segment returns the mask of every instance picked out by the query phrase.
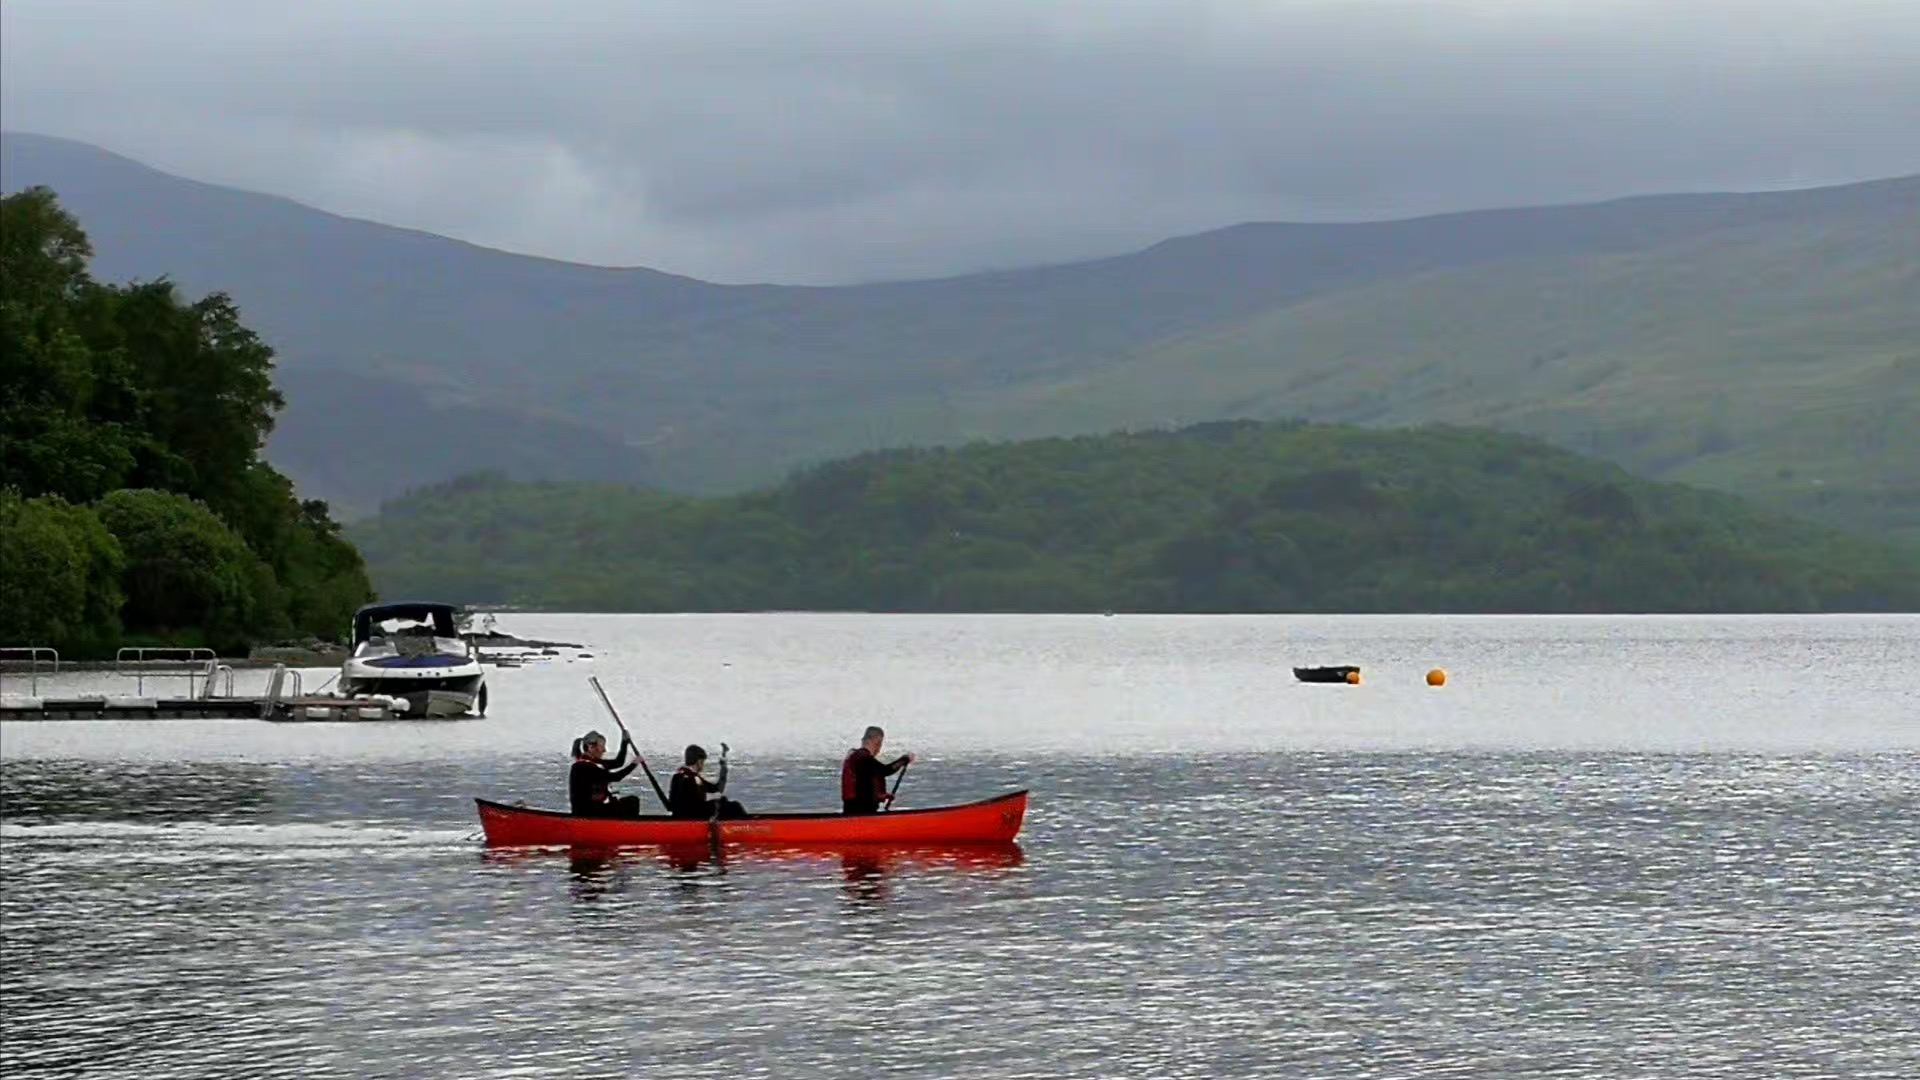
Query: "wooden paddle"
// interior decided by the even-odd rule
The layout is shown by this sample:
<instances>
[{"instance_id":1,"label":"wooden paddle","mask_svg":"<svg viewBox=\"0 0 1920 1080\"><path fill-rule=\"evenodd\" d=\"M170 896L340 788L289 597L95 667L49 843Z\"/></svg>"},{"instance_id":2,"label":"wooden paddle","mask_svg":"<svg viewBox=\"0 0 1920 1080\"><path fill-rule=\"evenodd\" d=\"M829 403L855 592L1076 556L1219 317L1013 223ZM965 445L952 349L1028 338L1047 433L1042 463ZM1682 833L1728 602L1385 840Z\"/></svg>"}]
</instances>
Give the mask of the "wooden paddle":
<instances>
[{"instance_id":1,"label":"wooden paddle","mask_svg":"<svg viewBox=\"0 0 1920 1080\"><path fill-rule=\"evenodd\" d=\"M635 756L664 809L671 813L671 805L665 792L650 769L629 731L596 676L589 676L589 683L595 689L603 703L618 725L626 742L633 747Z\"/></svg>"},{"instance_id":2,"label":"wooden paddle","mask_svg":"<svg viewBox=\"0 0 1920 1080\"><path fill-rule=\"evenodd\" d=\"M718 797L712 800L712 807L709 819L709 837L711 850L716 860L721 857L722 843L720 824L720 815L725 801L724 795L728 774L727 756L729 748L726 743L722 741L719 768L719 777L715 793Z\"/></svg>"},{"instance_id":3,"label":"wooden paddle","mask_svg":"<svg viewBox=\"0 0 1920 1080\"><path fill-rule=\"evenodd\" d=\"M890 811L894 803L894 799L897 795L898 788L903 780L907 770L910 766L911 762L903 764L894 782L887 802L883 810Z\"/></svg>"}]
</instances>

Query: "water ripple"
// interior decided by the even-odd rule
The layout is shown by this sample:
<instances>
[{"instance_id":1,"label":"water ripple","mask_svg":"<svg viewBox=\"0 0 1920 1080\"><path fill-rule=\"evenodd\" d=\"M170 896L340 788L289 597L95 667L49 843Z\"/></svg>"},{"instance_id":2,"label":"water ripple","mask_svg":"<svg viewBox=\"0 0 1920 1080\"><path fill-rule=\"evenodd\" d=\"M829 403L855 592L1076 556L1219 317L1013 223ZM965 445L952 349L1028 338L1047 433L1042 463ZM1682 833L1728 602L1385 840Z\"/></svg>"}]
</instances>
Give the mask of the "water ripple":
<instances>
[{"instance_id":1,"label":"water ripple","mask_svg":"<svg viewBox=\"0 0 1920 1080\"><path fill-rule=\"evenodd\" d=\"M591 709L422 730L175 726L134 737L109 727L10 730L0 790L0 1074L72 1077L532 1077L693 1072L739 1077L1661 1077L1916 1077L1920 1071L1920 763L1900 664L1864 660L1812 691L1778 678L1783 643L1698 676L1723 689L1752 675L1779 703L1744 696L1709 753L1671 752L1686 732L1653 738L1534 739L1591 721L1582 708L1610 700L1614 667L1538 680L1516 664L1435 697L1424 689L1318 693L1255 683L1274 650L1270 623L1171 624L1149 642L1110 619L1073 631L1111 639L1124 693L1075 666L1071 651L1046 654L983 732L947 732L906 784L918 806L1031 785L1035 799L1017 851L874 853L487 852L476 842L473 795L533 799L558 790L564 737L603 720ZM736 738L739 792L752 806L811 806L831 798L834 761L772 678L875 677L851 629L828 642L851 659L830 669L817 642L781 639L731 670L762 739ZM1720 630L1678 622L1623 647L1630 661L1691 679L1708 664ZM964 695L1017 658L968 624L959 638L915 660ZM738 643L719 632L677 654L662 637L660 712L720 691L691 665ZM1568 643L1501 640L1538 666L1607 651L1611 623L1574 623ZM1659 727L1672 680L1619 696L1641 731ZM1230 637L1233 656L1209 668L1187 663L1211 635ZM1372 643L1411 664L1433 639L1409 634ZM834 715L835 736L888 712L872 700ZM1829 651L1871 646L1878 627L1847 624ZM1467 717L1495 697L1515 727ZM1698 694L1675 707L1694 724L1716 707ZM805 691L834 704L857 698L840 686ZM1909 711L1868 717L1860 704L1890 701ZM1848 680L1868 683L1871 696L1841 701ZM1319 642L1304 621L1294 652Z\"/></svg>"},{"instance_id":2,"label":"water ripple","mask_svg":"<svg viewBox=\"0 0 1920 1080\"><path fill-rule=\"evenodd\" d=\"M1181 763L1055 762L1059 789L1015 856L883 859L825 851L683 861L656 851L573 859L563 852L485 853L430 800L396 819L197 821L64 819L45 813L0 824L6 957L0 1064L10 1076L524 1076L707 1067L742 1076L837 1075L853 1060L896 1076L1593 1076L1914 1075L1920 1068L1919 759L1304 754ZM366 776L318 769L277 805L329 806ZM1245 783L1187 800L1165 799L1191 772L1232 769ZM43 764L37 782L60 786L62 766Z\"/></svg>"}]
</instances>

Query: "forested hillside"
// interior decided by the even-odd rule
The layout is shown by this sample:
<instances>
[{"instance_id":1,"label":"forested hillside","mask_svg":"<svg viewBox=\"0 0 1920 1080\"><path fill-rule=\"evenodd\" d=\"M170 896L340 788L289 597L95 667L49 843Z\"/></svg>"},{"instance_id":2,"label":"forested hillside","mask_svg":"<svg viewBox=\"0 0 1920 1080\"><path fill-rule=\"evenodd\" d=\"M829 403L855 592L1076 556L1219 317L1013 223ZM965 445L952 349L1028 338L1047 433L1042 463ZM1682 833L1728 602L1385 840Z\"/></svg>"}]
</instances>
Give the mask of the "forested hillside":
<instances>
[{"instance_id":1,"label":"forested hillside","mask_svg":"<svg viewBox=\"0 0 1920 1080\"><path fill-rule=\"evenodd\" d=\"M272 353L221 293L188 302L165 280L114 285L97 282L87 273L90 245L78 222L43 188L0 198L0 532L0 645L54 645L70 657L107 653L125 639L208 645L229 651L292 633L336 637L371 590L360 558L319 500L298 500L288 479L260 459L259 449L282 402L272 382Z\"/></svg>"},{"instance_id":2,"label":"forested hillside","mask_svg":"<svg viewBox=\"0 0 1920 1080\"><path fill-rule=\"evenodd\" d=\"M1566 612L1920 610L1920 551L1881 546L1754 510L1730 496L1635 479L1620 469L1524 438L1462 428L1383 432L1336 426L1239 422L1156 432L870 454L809 469L765 492L707 500L610 486L515 482L479 475L414 493L352 530L384 591L567 610L634 611L809 609L900 611L1371 611Z\"/></svg>"}]
</instances>

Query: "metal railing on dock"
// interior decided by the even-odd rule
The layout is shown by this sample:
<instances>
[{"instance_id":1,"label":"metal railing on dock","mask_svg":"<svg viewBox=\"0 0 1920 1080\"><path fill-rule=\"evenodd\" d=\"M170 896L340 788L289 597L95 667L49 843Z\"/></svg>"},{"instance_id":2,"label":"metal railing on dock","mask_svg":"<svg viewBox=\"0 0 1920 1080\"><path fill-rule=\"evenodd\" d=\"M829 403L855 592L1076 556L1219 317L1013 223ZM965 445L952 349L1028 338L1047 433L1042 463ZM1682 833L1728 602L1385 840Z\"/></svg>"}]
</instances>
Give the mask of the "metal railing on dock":
<instances>
[{"instance_id":1,"label":"metal railing on dock","mask_svg":"<svg viewBox=\"0 0 1920 1080\"><path fill-rule=\"evenodd\" d=\"M217 680L220 675L225 674L225 697L230 698L234 697L235 679L235 671L231 665L220 663L213 666L202 685L199 697L204 700L213 699Z\"/></svg>"},{"instance_id":2,"label":"metal railing on dock","mask_svg":"<svg viewBox=\"0 0 1920 1080\"><path fill-rule=\"evenodd\" d=\"M0 646L0 672L6 672L20 665L26 665L31 695L38 696L38 679L44 662L51 675L58 676L60 668L60 655L55 648L40 646Z\"/></svg>"},{"instance_id":3,"label":"metal railing on dock","mask_svg":"<svg viewBox=\"0 0 1920 1080\"><path fill-rule=\"evenodd\" d=\"M219 663L216 652L208 648L164 647L123 647L116 652L114 672L119 675L130 675L136 679L136 693L144 697L144 680L148 677L185 677L188 681L188 698L195 698L208 696L200 691L196 680L205 679L210 687Z\"/></svg>"},{"instance_id":4,"label":"metal railing on dock","mask_svg":"<svg viewBox=\"0 0 1920 1080\"><path fill-rule=\"evenodd\" d=\"M263 719L272 718L281 707L282 698L304 698L302 673L283 664L276 664L271 673L266 691L262 699L261 715ZM287 692L287 683L291 681L291 693Z\"/></svg>"},{"instance_id":5,"label":"metal railing on dock","mask_svg":"<svg viewBox=\"0 0 1920 1080\"><path fill-rule=\"evenodd\" d=\"M9 692L0 704L0 721L164 720L377 721L427 718L410 715L391 698L377 695L308 695L304 690L304 673L283 663L274 666L262 695L235 696L235 671L206 648L129 647L120 650L113 663L112 674L137 682L134 696L69 692L66 696L43 698L37 679L41 672L61 670L57 651L46 647L0 647L0 669L26 671L32 694ZM188 679L187 694L146 697L146 679ZM87 664L68 662L67 669L100 670Z\"/></svg>"}]
</instances>

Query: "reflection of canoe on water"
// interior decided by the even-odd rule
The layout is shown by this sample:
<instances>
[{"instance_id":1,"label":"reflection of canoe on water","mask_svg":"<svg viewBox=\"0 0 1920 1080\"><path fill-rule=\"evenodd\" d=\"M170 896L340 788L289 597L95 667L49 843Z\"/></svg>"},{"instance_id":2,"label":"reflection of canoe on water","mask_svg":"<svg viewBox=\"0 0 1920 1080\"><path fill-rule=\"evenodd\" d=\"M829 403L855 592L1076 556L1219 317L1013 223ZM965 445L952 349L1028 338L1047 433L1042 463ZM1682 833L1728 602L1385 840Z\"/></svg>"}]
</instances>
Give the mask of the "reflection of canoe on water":
<instances>
[{"instance_id":1,"label":"reflection of canoe on water","mask_svg":"<svg viewBox=\"0 0 1920 1080\"><path fill-rule=\"evenodd\" d=\"M1028 792L1023 790L977 802L954 806L853 815L827 813L759 814L713 823L660 816L621 819L577 816L563 812L512 806L476 798L483 834L491 846L562 846L595 847L704 845L710 843L711 829L718 827L721 844L766 847L859 844L913 844L936 845L1005 844L1012 841L1022 827Z\"/></svg>"},{"instance_id":2,"label":"reflection of canoe on water","mask_svg":"<svg viewBox=\"0 0 1920 1080\"><path fill-rule=\"evenodd\" d=\"M1024 851L1017 842L950 844L892 844L860 843L778 846L741 846L717 856L732 865L746 862L816 866L838 866L852 876L928 870L980 872L1017 868L1024 863ZM644 845L618 848L571 846L566 849L575 873L589 874L656 862L675 869L692 870L716 862L716 854L708 841L696 844ZM496 847L487 849L482 858L499 866L543 861L559 854L553 846L537 847Z\"/></svg>"},{"instance_id":3,"label":"reflection of canoe on water","mask_svg":"<svg viewBox=\"0 0 1920 1080\"><path fill-rule=\"evenodd\" d=\"M1344 666L1314 667L1296 667L1292 669L1298 681L1321 683L1348 683L1350 674L1358 675L1360 669L1356 666L1346 665Z\"/></svg>"}]
</instances>

